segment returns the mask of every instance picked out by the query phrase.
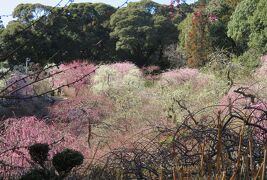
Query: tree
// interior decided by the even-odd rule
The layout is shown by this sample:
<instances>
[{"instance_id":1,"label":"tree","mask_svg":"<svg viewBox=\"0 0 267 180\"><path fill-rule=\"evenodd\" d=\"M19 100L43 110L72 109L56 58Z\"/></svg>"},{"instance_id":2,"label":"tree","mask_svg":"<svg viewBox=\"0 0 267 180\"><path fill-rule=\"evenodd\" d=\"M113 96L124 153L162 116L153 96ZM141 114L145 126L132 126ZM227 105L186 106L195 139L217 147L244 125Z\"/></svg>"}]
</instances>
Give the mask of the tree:
<instances>
[{"instance_id":1,"label":"tree","mask_svg":"<svg viewBox=\"0 0 267 180\"><path fill-rule=\"evenodd\" d=\"M233 12L235 8L235 7L240 0L227 1L221 0L213 0L208 3L208 4L205 11L209 16L210 20L212 20L212 21L209 26L209 30L211 42L213 47L217 49L226 49L230 51L238 52L238 50L233 39L227 36L227 25Z\"/></svg>"},{"instance_id":2,"label":"tree","mask_svg":"<svg viewBox=\"0 0 267 180\"><path fill-rule=\"evenodd\" d=\"M267 52L267 2L264 0L260 0L257 6L256 10L253 14L253 15L250 19L250 23L251 33L249 39L249 47L256 48L260 50L260 52L265 53Z\"/></svg>"},{"instance_id":3,"label":"tree","mask_svg":"<svg viewBox=\"0 0 267 180\"><path fill-rule=\"evenodd\" d=\"M36 4L32 4L29 3L25 4L20 4L14 9L13 14L12 12L14 18L16 18L22 23L28 24L29 23L43 16L44 15L46 15L51 12L50 11L51 7L47 6L38 3Z\"/></svg>"},{"instance_id":4,"label":"tree","mask_svg":"<svg viewBox=\"0 0 267 180\"><path fill-rule=\"evenodd\" d=\"M210 43L208 27L209 20L207 15L204 11L205 5L205 1L203 1L199 6L195 12L193 13L192 20L192 27L190 31L189 32L187 40L185 43L185 47L186 53L188 59L187 64L191 67L198 67L203 65L206 63L208 54L211 48Z\"/></svg>"},{"instance_id":5,"label":"tree","mask_svg":"<svg viewBox=\"0 0 267 180\"><path fill-rule=\"evenodd\" d=\"M1 15L0 18L0 32L1 34L1 29L5 28L4 27L3 22L1 19Z\"/></svg>"},{"instance_id":6,"label":"tree","mask_svg":"<svg viewBox=\"0 0 267 180\"><path fill-rule=\"evenodd\" d=\"M267 5L265 0L242 0L237 6L233 14L232 14L230 22L228 24L228 36L234 39L238 46L240 46L243 52L249 48L254 48L258 49L261 53L265 53L267 50L267 35L266 31L267 27L266 5Z\"/></svg>"},{"instance_id":7,"label":"tree","mask_svg":"<svg viewBox=\"0 0 267 180\"><path fill-rule=\"evenodd\" d=\"M30 29L22 30L26 28L26 25L21 23L18 21L13 21L8 24L6 28L5 27L0 35L0 45L2 52L1 56L1 60L4 61L8 58L10 64L17 64L24 63L26 58L29 57L35 58L38 55L35 53L39 52L34 50L36 50L33 42L36 38L33 33ZM29 39L30 39L34 40L28 43Z\"/></svg>"},{"instance_id":8,"label":"tree","mask_svg":"<svg viewBox=\"0 0 267 180\"><path fill-rule=\"evenodd\" d=\"M24 63L26 57L30 57L32 62L37 62L43 64L43 65L51 61L52 56L55 63L77 59L88 59L95 61L105 60L114 55L115 48L113 40L110 39L109 34L110 33L109 20L110 16L115 12L115 8L106 4L98 3L94 4L90 3L76 3L70 5L64 9L60 7L54 8L38 4L21 4L16 7L12 15L18 19L10 22L0 35L1 51L3 51L2 55L4 60L7 58L11 64L17 64Z\"/></svg>"},{"instance_id":9,"label":"tree","mask_svg":"<svg viewBox=\"0 0 267 180\"><path fill-rule=\"evenodd\" d=\"M179 35L179 49L181 49L185 54L186 49L185 45L188 40L188 32L191 30L192 26L192 18L193 14L191 13L186 15L188 16L178 25Z\"/></svg>"},{"instance_id":10,"label":"tree","mask_svg":"<svg viewBox=\"0 0 267 180\"><path fill-rule=\"evenodd\" d=\"M116 50L121 51L126 54L130 54L130 59L132 59L139 65L144 65L151 61L153 55L156 55L158 61L162 61L162 56L163 48L167 45L175 42L176 40L177 32L175 26L172 24L170 19L162 15L160 5L154 2L147 0L142 0L144 1L134 3L130 3L127 7L117 10L117 12L112 15L110 23L113 31L112 30L111 36L117 39L116 46ZM155 54L159 51L158 55Z\"/></svg>"}]
</instances>

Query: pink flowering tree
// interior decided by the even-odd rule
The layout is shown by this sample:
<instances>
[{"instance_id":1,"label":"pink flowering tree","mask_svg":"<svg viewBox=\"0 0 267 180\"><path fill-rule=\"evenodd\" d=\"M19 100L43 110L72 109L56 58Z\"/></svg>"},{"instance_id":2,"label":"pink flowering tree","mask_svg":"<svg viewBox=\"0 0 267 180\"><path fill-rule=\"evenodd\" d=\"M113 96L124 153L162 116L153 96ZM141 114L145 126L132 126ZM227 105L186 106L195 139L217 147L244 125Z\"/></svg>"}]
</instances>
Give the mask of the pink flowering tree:
<instances>
[{"instance_id":1,"label":"pink flowering tree","mask_svg":"<svg viewBox=\"0 0 267 180\"><path fill-rule=\"evenodd\" d=\"M187 68L183 68L181 69L177 69L165 72L161 74L160 83L160 84L165 85L170 85L181 84L187 81L191 80L196 79L199 74L200 74L198 70L196 69Z\"/></svg>"},{"instance_id":2,"label":"pink flowering tree","mask_svg":"<svg viewBox=\"0 0 267 180\"><path fill-rule=\"evenodd\" d=\"M34 117L24 117L19 119L15 118L11 118L6 120L4 124L5 129L1 137L0 152L0 161L2 162L0 165L0 172L5 173L7 169L14 174L19 173L23 170L31 168L34 163L31 159L28 151L28 147L34 144L39 143L48 144L50 145L49 158L53 157L57 153L67 148L73 149L79 151L86 157L88 157L88 152L86 146L74 136L72 134L63 132L58 130L54 124L47 125L45 122Z\"/></svg>"},{"instance_id":3,"label":"pink flowering tree","mask_svg":"<svg viewBox=\"0 0 267 180\"><path fill-rule=\"evenodd\" d=\"M96 68L95 65L87 63L87 62L79 60L77 60L67 64L62 64L58 66L58 69L54 68L51 73L62 72L57 74L52 77L52 86L55 90L55 88L63 87L66 94L68 94L68 91L73 91L72 94L77 95L81 89L90 84L90 75L94 72Z\"/></svg>"},{"instance_id":4,"label":"pink flowering tree","mask_svg":"<svg viewBox=\"0 0 267 180\"><path fill-rule=\"evenodd\" d=\"M260 99L255 91L254 86L249 87L232 87L226 95L221 99L219 103L218 110L225 119L229 119L226 124L236 123L241 125L243 124L248 127L252 130L251 132L256 139L263 142L266 141L267 127L267 104L265 100Z\"/></svg>"}]
</instances>

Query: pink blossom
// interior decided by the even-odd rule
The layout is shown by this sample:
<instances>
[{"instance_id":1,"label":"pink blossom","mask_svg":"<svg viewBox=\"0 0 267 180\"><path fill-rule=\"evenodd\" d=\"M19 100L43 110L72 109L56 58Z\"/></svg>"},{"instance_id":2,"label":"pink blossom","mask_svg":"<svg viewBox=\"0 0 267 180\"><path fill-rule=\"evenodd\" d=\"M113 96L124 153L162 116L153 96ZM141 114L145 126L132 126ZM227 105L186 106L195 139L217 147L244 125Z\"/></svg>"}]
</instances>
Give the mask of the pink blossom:
<instances>
[{"instance_id":1,"label":"pink blossom","mask_svg":"<svg viewBox=\"0 0 267 180\"><path fill-rule=\"evenodd\" d=\"M164 85L165 84L170 84L168 85L176 84L180 84L185 82L189 80L191 80L195 78L199 75L199 71L197 69L185 68L181 68L183 69L178 69L169 71L161 74L161 78L160 83Z\"/></svg>"},{"instance_id":2,"label":"pink blossom","mask_svg":"<svg viewBox=\"0 0 267 180\"><path fill-rule=\"evenodd\" d=\"M127 75L131 70L137 69L137 67L133 64L128 62L124 62L122 63L118 63L110 64L109 66L117 71L123 75Z\"/></svg>"},{"instance_id":3,"label":"pink blossom","mask_svg":"<svg viewBox=\"0 0 267 180\"><path fill-rule=\"evenodd\" d=\"M84 87L86 85L90 84L90 77L93 73L95 69L95 65L79 60L77 60L67 64L61 64L58 69L54 69L51 73L55 73L60 72L62 73L57 74L52 77L52 83L53 83L52 87L56 88L70 84L71 87L74 87L75 91L75 93L78 93L80 89ZM68 89L69 85L68 87L65 87L65 90Z\"/></svg>"},{"instance_id":4,"label":"pink blossom","mask_svg":"<svg viewBox=\"0 0 267 180\"><path fill-rule=\"evenodd\" d=\"M14 165L24 168L30 168L32 163L27 147L36 143L44 143L51 144L50 148L49 157L50 158L58 152L59 152L66 148L74 149L80 151L86 157L88 157L88 152L86 146L74 136L68 133L61 132L53 125L49 125L45 123L45 122L34 117L24 117L19 119L15 118L10 118L5 121L5 125L6 129L1 137L0 152L0 160L7 164ZM0 166L0 171L2 172L5 170ZM18 173L17 171L13 173Z\"/></svg>"},{"instance_id":5,"label":"pink blossom","mask_svg":"<svg viewBox=\"0 0 267 180\"><path fill-rule=\"evenodd\" d=\"M216 15L210 14L208 17L210 22L212 23L218 21L218 17Z\"/></svg>"}]
</instances>

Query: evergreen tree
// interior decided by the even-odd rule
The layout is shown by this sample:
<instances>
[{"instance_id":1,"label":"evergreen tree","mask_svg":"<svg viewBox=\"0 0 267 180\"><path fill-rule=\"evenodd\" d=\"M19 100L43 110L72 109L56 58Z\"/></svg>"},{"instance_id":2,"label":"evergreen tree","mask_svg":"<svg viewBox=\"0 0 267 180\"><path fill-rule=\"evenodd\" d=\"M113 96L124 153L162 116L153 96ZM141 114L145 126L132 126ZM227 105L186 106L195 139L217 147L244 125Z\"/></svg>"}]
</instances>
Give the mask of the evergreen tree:
<instances>
[{"instance_id":1,"label":"evergreen tree","mask_svg":"<svg viewBox=\"0 0 267 180\"><path fill-rule=\"evenodd\" d=\"M208 17L205 13L204 9L205 9L206 4L205 0L202 0L195 12L193 13L192 20L192 26L187 39L185 43L185 47L186 53L188 60L187 64L191 67L198 67L204 65L207 60L208 53L210 49L210 44L208 28Z\"/></svg>"}]
</instances>

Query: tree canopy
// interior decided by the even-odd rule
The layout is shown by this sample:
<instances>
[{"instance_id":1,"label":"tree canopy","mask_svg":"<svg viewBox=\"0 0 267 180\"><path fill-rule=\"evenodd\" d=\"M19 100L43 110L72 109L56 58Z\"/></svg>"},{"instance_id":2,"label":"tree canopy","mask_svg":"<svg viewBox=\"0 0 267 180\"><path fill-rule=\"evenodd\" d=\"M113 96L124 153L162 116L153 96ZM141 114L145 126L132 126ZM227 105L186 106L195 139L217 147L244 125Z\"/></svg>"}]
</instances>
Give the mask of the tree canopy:
<instances>
[{"instance_id":1,"label":"tree canopy","mask_svg":"<svg viewBox=\"0 0 267 180\"><path fill-rule=\"evenodd\" d=\"M267 4L265 0L242 0L237 6L234 12L228 25L228 35L236 41L238 45L242 47L243 51L247 50L249 48L254 48L259 49L262 53L266 53L267 49L267 19L267 7L266 9Z\"/></svg>"},{"instance_id":2,"label":"tree canopy","mask_svg":"<svg viewBox=\"0 0 267 180\"><path fill-rule=\"evenodd\" d=\"M9 60L9 64L19 64L24 63L26 58L30 57L32 62L37 62L43 65L50 63L68 62L74 59L88 59L94 63L121 61L131 61L135 63L139 66L154 65L158 65L164 68L170 67L170 60L166 54L168 47L176 45L177 49L172 48L173 54L179 54L187 58L189 66L191 61L200 63L193 63L196 67L204 65L209 54L216 49L224 49L239 56L249 49L256 49L261 53L266 53L267 36L266 23L266 0L212 0L208 1L200 0L192 4L187 4L183 2L176 7L159 4L150 0L143 0L138 2L132 2L121 8L117 9L109 5L101 3L73 3L64 8L47 6L40 4L20 4L13 10L13 17L17 19L10 22L5 28L0 20L0 55L1 61Z\"/></svg>"},{"instance_id":3,"label":"tree canopy","mask_svg":"<svg viewBox=\"0 0 267 180\"><path fill-rule=\"evenodd\" d=\"M163 49L169 44L177 42L177 30L174 25L169 18L163 15L162 10L162 6L154 2L146 0L139 2L135 3L130 3L127 7L120 9L112 15L110 23L112 28L111 36L117 39L116 46L116 50L121 50L131 55L139 65L143 65L147 64L151 60L153 56L160 61L162 60ZM155 54L159 50L159 54Z\"/></svg>"}]
</instances>

